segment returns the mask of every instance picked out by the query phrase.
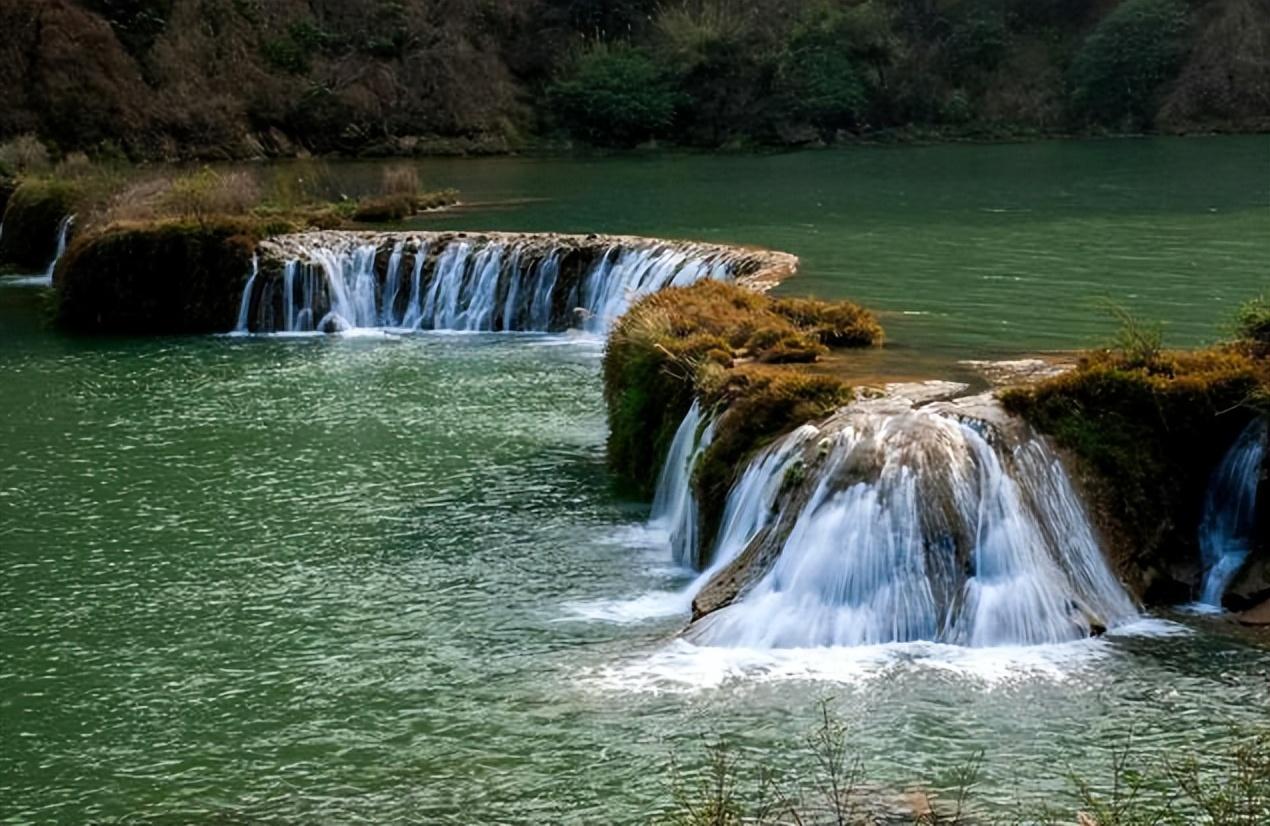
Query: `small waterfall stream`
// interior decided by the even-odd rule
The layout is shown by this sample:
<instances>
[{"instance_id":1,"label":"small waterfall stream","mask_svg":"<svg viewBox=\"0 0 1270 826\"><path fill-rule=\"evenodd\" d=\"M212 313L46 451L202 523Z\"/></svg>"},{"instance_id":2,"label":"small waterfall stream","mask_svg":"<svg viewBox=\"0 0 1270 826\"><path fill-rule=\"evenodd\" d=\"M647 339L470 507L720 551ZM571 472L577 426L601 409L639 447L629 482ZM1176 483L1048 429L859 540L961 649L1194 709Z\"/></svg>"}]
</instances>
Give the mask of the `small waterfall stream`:
<instances>
[{"instance_id":1,"label":"small waterfall stream","mask_svg":"<svg viewBox=\"0 0 1270 826\"><path fill-rule=\"evenodd\" d=\"M1013 439L980 423L922 409L908 412L854 413L830 435L829 452L807 483L814 486L770 568L733 603L701 618L688 633L697 644L765 649L860 645L929 640L975 647L1056 643L1086 637L1100 629L1136 617L1136 608L1108 568L1085 513L1060 464L1043 442L1032 437Z\"/></svg>"},{"instance_id":2,"label":"small waterfall stream","mask_svg":"<svg viewBox=\"0 0 1270 826\"><path fill-rule=\"evenodd\" d=\"M808 441L820 433L813 425L804 425L776 442L751 461L730 491L721 520L719 534L708 566L693 584L691 590L694 594L707 584L712 577L736 558L774 517L779 496L786 483L787 473L793 466L802 461L802 449Z\"/></svg>"},{"instance_id":3,"label":"small waterfall stream","mask_svg":"<svg viewBox=\"0 0 1270 826\"><path fill-rule=\"evenodd\" d=\"M659 475L649 526L667 534L675 566L686 568L694 567L698 548L698 511L692 484L692 475L699 456L712 442L714 425L712 420L702 427L702 410L695 400L676 432Z\"/></svg>"},{"instance_id":4,"label":"small waterfall stream","mask_svg":"<svg viewBox=\"0 0 1270 826\"><path fill-rule=\"evenodd\" d=\"M801 460L803 446L819 432L809 424L780 439L757 455L748 465L729 493L718 535L705 570L699 572L688 586L675 591L655 591L631 599L607 600L575 606L584 616L622 622L689 614L695 596L721 570L731 563L777 515L777 503L789 468ZM676 569L695 569L700 557L697 541L697 510L692 485L692 470L712 435L712 423L703 429L701 408L694 403L678 429L659 477L649 527L668 544Z\"/></svg>"},{"instance_id":5,"label":"small waterfall stream","mask_svg":"<svg viewBox=\"0 0 1270 826\"><path fill-rule=\"evenodd\" d=\"M1227 589L1246 561L1251 550L1259 479L1265 456L1268 423L1258 418L1248 425L1225 456L1211 478L1206 497L1199 536L1202 561L1205 569L1200 598L1202 604L1220 608Z\"/></svg>"},{"instance_id":6,"label":"small waterfall stream","mask_svg":"<svg viewBox=\"0 0 1270 826\"><path fill-rule=\"evenodd\" d=\"M47 283L51 284L57 265L65 253L70 233L75 223L75 215L71 214L64 217L59 224L57 231L57 241L54 255L47 268L44 275Z\"/></svg>"},{"instance_id":7,"label":"small waterfall stream","mask_svg":"<svg viewBox=\"0 0 1270 826\"><path fill-rule=\"evenodd\" d=\"M297 235L287 242L280 275L263 276L258 268L244 290L236 332L339 332L352 329L439 330L480 332L559 331L576 327L599 334L638 297L667 287L687 285L704 278L735 278L737 261L749 253L708 245L626 240L584 249L576 240L552 245L550 237L448 237L435 242L420 236L363 237L354 234L308 241Z\"/></svg>"}]
</instances>

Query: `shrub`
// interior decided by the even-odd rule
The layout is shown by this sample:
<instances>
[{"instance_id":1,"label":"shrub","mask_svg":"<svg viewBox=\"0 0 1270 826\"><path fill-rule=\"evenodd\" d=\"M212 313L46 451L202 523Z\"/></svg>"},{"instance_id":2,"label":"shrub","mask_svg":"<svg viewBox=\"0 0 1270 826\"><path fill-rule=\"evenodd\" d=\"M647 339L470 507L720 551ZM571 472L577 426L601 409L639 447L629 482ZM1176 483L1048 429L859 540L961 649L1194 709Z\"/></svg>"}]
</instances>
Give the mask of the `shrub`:
<instances>
[{"instance_id":1,"label":"shrub","mask_svg":"<svg viewBox=\"0 0 1270 826\"><path fill-rule=\"evenodd\" d=\"M97 226L102 226L121 221L140 221L151 220L161 217L165 211L164 204L171 187L171 176L166 173L146 175L131 180L115 193L87 223Z\"/></svg>"},{"instance_id":2,"label":"shrub","mask_svg":"<svg viewBox=\"0 0 1270 826\"><path fill-rule=\"evenodd\" d=\"M992 71L1003 61L1008 52L1009 38L1003 9L989 4L981 4L971 9L966 16L954 25L943 47L946 60L955 73L960 76L970 71Z\"/></svg>"},{"instance_id":3,"label":"shrub","mask_svg":"<svg viewBox=\"0 0 1270 826\"><path fill-rule=\"evenodd\" d=\"M95 9L107 19L119 40L133 55L141 55L148 51L165 29L172 10L173 0L90 0L85 4Z\"/></svg>"},{"instance_id":4,"label":"shrub","mask_svg":"<svg viewBox=\"0 0 1270 826\"><path fill-rule=\"evenodd\" d=\"M442 208L457 205L459 197L459 191L454 189L447 189L428 192L417 195L415 199L415 207L417 211L422 211Z\"/></svg>"},{"instance_id":5,"label":"shrub","mask_svg":"<svg viewBox=\"0 0 1270 826\"><path fill-rule=\"evenodd\" d=\"M709 280L687 287L664 290L642 299L614 326L605 355L604 372L610 424L609 461L621 483L641 495L650 493L671 438L694 398L729 411L720 421L716 467L701 478L710 498L723 489L723 477L733 472L741 457L764 439L818 416L827 404L836 404L847 390L839 380L767 365L814 362L827 352L827 338L842 346L860 346L880 342L881 330L873 316L853 305L806 300L776 300L732 284Z\"/></svg>"},{"instance_id":6,"label":"shrub","mask_svg":"<svg viewBox=\"0 0 1270 826\"><path fill-rule=\"evenodd\" d=\"M548 91L548 100L560 121L571 133L597 145L628 147L665 133L672 122L679 97L663 68L645 51L628 46L598 44L583 54L566 77L552 85Z\"/></svg>"},{"instance_id":7,"label":"shrub","mask_svg":"<svg viewBox=\"0 0 1270 826\"><path fill-rule=\"evenodd\" d=\"M1185 54L1184 36L1188 26L1188 10L1184 0L1128 0L1105 17L1077 53L1071 69L1072 99L1076 112L1089 121L1115 127L1141 128L1149 126L1156 108L1158 89L1175 75Z\"/></svg>"},{"instance_id":8,"label":"shrub","mask_svg":"<svg viewBox=\"0 0 1270 826\"><path fill-rule=\"evenodd\" d=\"M805 120L822 129L850 128L858 124L868 105L867 87L847 49L847 44L835 28L816 28L803 33L792 41L779 67L779 91L787 100L794 116Z\"/></svg>"},{"instance_id":9,"label":"shrub","mask_svg":"<svg viewBox=\"0 0 1270 826\"><path fill-rule=\"evenodd\" d=\"M421 191L420 181L417 168L411 164L392 164L384 167L382 173L381 194L388 195L405 195L414 196Z\"/></svg>"},{"instance_id":10,"label":"shrub","mask_svg":"<svg viewBox=\"0 0 1270 826\"><path fill-rule=\"evenodd\" d=\"M772 307L775 312L789 319L796 325L812 329L823 344L832 347L872 346L883 343L884 331L874 315L863 307L848 301L828 302L816 299L798 298L788 298L775 301Z\"/></svg>"},{"instance_id":11,"label":"shrub","mask_svg":"<svg viewBox=\"0 0 1270 826\"><path fill-rule=\"evenodd\" d=\"M287 73L298 75L306 74L311 70L309 49L289 37L269 39L262 44L261 51L266 61L274 68Z\"/></svg>"},{"instance_id":12,"label":"shrub","mask_svg":"<svg viewBox=\"0 0 1270 826\"><path fill-rule=\"evenodd\" d=\"M400 221L412 215L416 212L414 196L408 194L396 194L362 199L358 203L353 215L354 219L360 222L371 223L382 223Z\"/></svg>"},{"instance_id":13,"label":"shrub","mask_svg":"<svg viewBox=\"0 0 1270 826\"><path fill-rule=\"evenodd\" d=\"M670 310L662 304L644 300L620 319L609 336L604 359L604 384L609 423L608 460L620 485L645 498L651 495L660 465L678 426L692 402L697 375L706 361L730 361L731 347L725 339L704 331L676 333Z\"/></svg>"},{"instance_id":14,"label":"shrub","mask_svg":"<svg viewBox=\"0 0 1270 826\"><path fill-rule=\"evenodd\" d=\"M366 223L381 223L401 221L421 211L449 206L457 202L457 190L442 190L437 192L423 193L399 193L361 199L354 207L351 214L354 220Z\"/></svg>"},{"instance_id":15,"label":"shrub","mask_svg":"<svg viewBox=\"0 0 1270 826\"><path fill-rule=\"evenodd\" d=\"M1109 305L1109 311L1119 324L1112 341L1112 348L1118 352L1124 365L1131 368L1150 368L1157 363L1163 351L1163 337L1162 326L1158 323L1149 323L1141 321L1124 308L1116 305Z\"/></svg>"},{"instance_id":16,"label":"shrub","mask_svg":"<svg viewBox=\"0 0 1270 826\"><path fill-rule=\"evenodd\" d=\"M1006 409L1022 416L1080 459L1103 521L1115 536L1114 549L1121 553L1122 573L1135 572L1143 578L1134 584L1143 592L1169 561L1187 564L1197 553L1190 545L1196 533L1208 477L1251 416L1254 400L1270 386L1270 365L1235 346L1195 352L1157 351L1147 360L1112 350L1088 353L1074 370L1033 385L1005 390L999 395Z\"/></svg>"},{"instance_id":17,"label":"shrub","mask_svg":"<svg viewBox=\"0 0 1270 826\"><path fill-rule=\"evenodd\" d=\"M689 771L678 757L669 761L671 809L653 822L662 826L782 826L786 824L912 824L916 826L1037 826L1075 823L1081 826L1177 826L1202 823L1211 826L1256 826L1270 822L1270 734L1262 725L1234 731L1203 748L1203 762L1189 754L1158 759L1140 751L1132 737L1111 745L1111 759L1103 773L1078 774L1069 770L1065 775L1077 812L1056 810L1043 802L1016 801L1014 812L993 815L978 809L988 798L977 793L985 758L983 752L950 769L943 778L912 778L902 787L931 790L947 784L942 794L931 791L904 796L904 805L893 795L883 794L863 757L854 750L850 730L824 700L816 727L802 743L791 743L784 754L764 753L761 761L748 760L743 747L723 739L703 739L704 753L692 762L699 767ZM1053 794L1052 777L1039 777L1032 780ZM808 760L807 767L797 766L799 759Z\"/></svg>"},{"instance_id":18,"label":"shrub","mask_svg":"<svg viewBox=\"0 0 1270 826\"><path fill-rule=\"evenodd\" d=\"M59 179L73 179L90 177L98 173L98 168L85 152L70 152L56 166L52 176Z\"/></svg>"},{"instance_id":19,"label":"shrub","mask_svg":"<svg viewBox=\"0 0 1270 826\"><path fill-rule=\"evenodd\" d=\"M1266 348L1270 347L1270 302L1263 295L1243 303L1237 312L1236 317L1236 331L1238 339Z\"/></svg>"},{"instance_id":20,"label":"shrub","mask_svg":"<svg viewBox=\"0 0 1270 826\"><path fill-rule=\"evenodd\" d=\"M76 211L83 195L82 187L70 182L28 178L22 182L10 197L4 213L4 232L0 239L0 262L11 263L31 273L45 268L56 251L58 227L63 219Z\"/></svg>"},{"instance_id":21,"label":"shrub","mask_svg":"<svg viewBox=\"0 0 1270 826\"><path fill-rule=\"evenodd\" d=\"M245 172L220 172L206 167L198 172L171 180L164 201L170 215L204 223L214 216L243 216L260 203L260 191L253 176Z\"/></svg>"},{"instance_id":22,"label":"shrub","mask_svg":"<svg viewBox=\"0 0 1270 826\"><path fill-rule=\"evenodd\" d=\"M34 134L23 134L0 144L0 171L19 175L45 172L51 165L50 154L46 146Z\"/></svg>"}]
</instances>

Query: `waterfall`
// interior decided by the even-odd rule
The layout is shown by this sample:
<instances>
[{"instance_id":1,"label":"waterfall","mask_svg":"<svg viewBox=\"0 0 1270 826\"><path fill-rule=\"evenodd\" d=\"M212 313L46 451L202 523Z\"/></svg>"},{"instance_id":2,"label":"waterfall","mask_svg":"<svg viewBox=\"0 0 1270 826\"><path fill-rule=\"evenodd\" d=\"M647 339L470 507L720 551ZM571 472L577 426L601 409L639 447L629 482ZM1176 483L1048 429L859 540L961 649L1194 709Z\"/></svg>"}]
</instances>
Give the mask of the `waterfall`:
<instances>
[{"instance_id":1,"label":"waterfall","mask_svg":"<svg viewBox=\"0 0 1270 826\"><path fill-rule=\"evenodd\" d=\"M589 247L553 243L552 237L516 236L481 238L450 236L438 241L436 255L430 255L430 241L420 236L365 236L335 233L293 236L278 248L286 254L269 274L249 280L240 305L246 308L246 325L240 311L240 332L337 331L355 328L381 328L397 330L511 331L561 331L576 325L599 334L638 297L666 287L690 284L703 278L728 279L746 252L696 244L673 245L630 238Z\"/></svg>"},{"instance_id":2,"label":"waterfall","mask_svg":"<svg viewBox=\"0 0 1270 826\"><path fill-rule=\"evenodd\" d=\"M776 560L739 600L702 618L690 631L697 643L729 647L780 648L860 645L925 640L980 646L1053 643L1087 637L1093 630L1135 617L1135 608L1106 565L1086 515L1057 460L1042 440L1015 436L930 409L872 412L864 407L837 422L812 480L810 494L781 545Z\"/></svg>"},{"instance_id":3,"label":"waterfall","mask_svg":"<svg viewBox=\"0 0 1270 826\"><path fill-rule=\"evenodd\" d=\"M635 297L655 292L669 286L687 286L704 278L726 280L729 276L727 264L720 256L694 256L690 250L679 250L667 247L655 247L643 249L608 250L588 273L579 292L580 305L587 311L586 328L593 332L603 332L611 320L623 314Z\"/></svg>"},{"instance_id":4,"label":"waterfall","mask_svg":"<svg viewBox=\"0 0 1270 826\"><path fill-rule=\"evenodd\" d=\"M651 526L667 533L675 565L686 568L695 567L698 547L698 511L692 484L693 470L699 457L712 441L714 425L712 420L702 429L702 414L699 403L694 401L676 432L659 475L650 522Z\"/></svg>"},{"instance_id":5,"label":"waterfall","mask_svg":"<svg viewBox=\"0 0 1270 826\"><path fill-rule=\"evenodd\" d=\"M1200 528L1199 541L1204 571L1200 603L1220 608L1227 588L1243 566L1250 552L1254 530L1255 510L1259 479L1264 459L1267 436L1267 423L1259 418L1253 421L1241 434L1215 471L1208 486Z\"/></svg>"},{"instance_id":6,"label":"waterfall","mask_svg":"<svg viewBox=\"0 0 1270 826\"><path fill-rule=\"evenodd\" d=\"M813 425L804 425L775 443L752 460L729 492L714 549L707 568L696 584L704 585L712 575L733 561L771 520L778 497L786 483L786 473L801 460L801 451L805 444L820 432Z\"/></svg>"},{"instance_id":7,"label":"waterfall","mask_svg":"<svg viewBox=\"0 0 1270 826\"><path fill-rule=\"evenodd\" d=\"M259 260L258 255L253 254L251 274L245 286L241 301L235 329L237 333L248 333L248 323L251 300L254 290L255 283L259 275Z\"/></svg>"},{"instance_id":8,"label":"waterfall","mask_svg":"<svg viewBox=\"0 0 1270 826\"><path fill-rule=\"evenodd\" d=\"M67 215L61 219L58 226L55 253L47 267L43 277L43 283L51 285L56 268L66 250L70 233L73 228L75 220L75 215Z\"/></svg>"}]
</instances>

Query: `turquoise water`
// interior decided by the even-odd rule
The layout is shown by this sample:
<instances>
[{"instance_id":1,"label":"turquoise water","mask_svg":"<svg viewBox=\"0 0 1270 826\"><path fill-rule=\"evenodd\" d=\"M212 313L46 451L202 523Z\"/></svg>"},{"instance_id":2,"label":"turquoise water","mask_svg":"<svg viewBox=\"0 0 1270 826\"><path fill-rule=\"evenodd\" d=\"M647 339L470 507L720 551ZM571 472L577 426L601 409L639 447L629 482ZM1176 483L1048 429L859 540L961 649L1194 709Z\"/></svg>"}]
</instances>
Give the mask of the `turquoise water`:
<instances>
[{"instance_id":1,"label":"turquoise water","mask_svg":"<svg viewBox=\"0 0 1270 826\"><path fill-rule=\"evenodd\" d=\"M38 290L0 286L0 823L642 823L671 804L672 759L687 774L703 767L702 738L726 737L741 749L743 772L803 773L813 762L804 745L823 699L842 719L876 789L948 787L950 768L984 754L978 805L998 812L1021 800L1066 802L1067 769L1106 778L1113 748L1132 738L1148 760L1191 752L1207 760L1237 728L1263 724L1270 695L1270 653L1263 642L1198 619L1154 618L1115 637L1044 649L967 651L922 645L776 654L695 649L675 640L679 618L613 622L628 602L687 584L641 526L648 507L613 496L605 472L599 343L566 337L429 335L404 338L95 340L64 337L40 323ZM1254 173L1268 143L1247 139L851 151L763 157L428 161L424 173L485 203L427 223L529 229L624 231L751 241L802 254L805 276L785 289L854 296L887 311L897 360L1078 345L1103 333L1083 296L1110 291L1167 320L1175 340L1202 340L1236 299L1259 288L1270 259L1265 202Z\"/></svg>"},{"instance_id":2,"label":"turquoise water","mask_svg":"<svg viewBox=\"0 0 1270 826\"><path fill-rule=\"evenodd\" d=\"M1145 319L1165 322L1166 342L1185 347L1216 339L1240 301L1270 288L1270 135L1232 138L1157 139L860 149L761 156L655 156L592 160L506 159L425 162L421 170L431 184L457 187L474 207L426 223L449 227L632 233L756 244L794 252L804 263L799 277L784 291L854 299L883 312L893 344L902 348L974 355L1089 346L1106 340L1113 325L1104 304L1113 301Z\"/></svg>"}]
</instances>

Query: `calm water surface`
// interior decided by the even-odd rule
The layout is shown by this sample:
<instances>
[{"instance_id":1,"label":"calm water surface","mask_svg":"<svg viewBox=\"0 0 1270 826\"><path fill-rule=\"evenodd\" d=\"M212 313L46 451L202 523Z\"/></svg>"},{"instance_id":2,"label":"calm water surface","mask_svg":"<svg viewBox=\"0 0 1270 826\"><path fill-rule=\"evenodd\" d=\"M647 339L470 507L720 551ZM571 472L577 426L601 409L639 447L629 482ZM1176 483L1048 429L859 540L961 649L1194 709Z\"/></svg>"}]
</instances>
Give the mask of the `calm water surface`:
<instances>
[{"instance_id":1,"label":"calm water surface","mask_svg":"<svg viewBox=\"0 0 1270 826\"><path fill-rule=\"evenodd\" d=\"M1218 338L1238 303L1270 288L1270 136L858 149L755 156L652 156L580 160L518 159L427 161L420 167L427 184L458 188L475 207L422 223L451 228L633 233L757 244L796 253L804 263L800 274L783 291L852 298L882 311L893 343L902 350L976 356L1087 346L1105 341L1111 327L1106 302L1120 304L1146 319L1164 321L1167 343L1186 347ZM378 169L353 166L336 174L352 189L378 179Z\"/></svg>"},{"instance_id":2,"label":"calm water surface","mask_svg":"<svg viewBox=\"0 0 1270 826\"><path fill-rule=\"evenodd\" d=\"M1062 800L1066 768L1105 776L1111 748L1132 735L1145 754L1212 753L1235 726L1264 721L1270 696L1270 651L1211 625L1152 620L1119 637L1025 651L960 651L932 646L784 653L699 651L674 641L679 619L616 622L628 600L686 584L641 525L647 507L615 498L606 484L598 343L561 337L428 335L408 338L83 340L60 336L39 324L39 291L0 286L0 823L641 823L670 800L670 755L689 772L702 765L701 739L725 735L741 747L747 764L793 773L811 763L802 746L824 698L851 728L851 741L880 788L947 785L950 768L983 752L982 806L1008 808L1018 799ZM1257 290L1270 270L1264 139L857 151L765 157L430 162L426 173L480 201L549 200L448 215L442 225L637 232L750 241L797 251L807 264L797 289L855 297L888 311L900 358L1076 346L1103 333L1088 302L1105 293L1167 320L1175 340L1202 341L1237 299Z\"/></svg>"}]
</instances>

